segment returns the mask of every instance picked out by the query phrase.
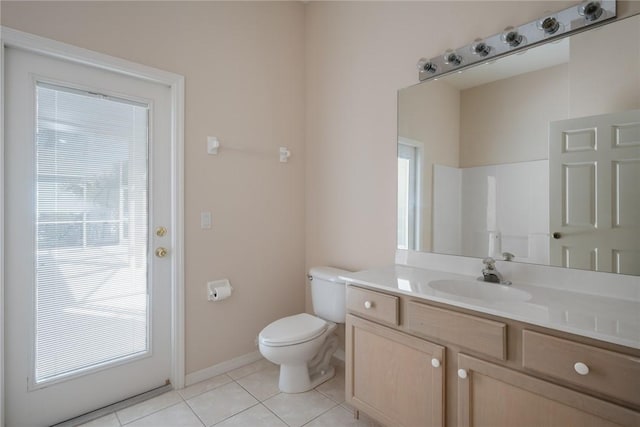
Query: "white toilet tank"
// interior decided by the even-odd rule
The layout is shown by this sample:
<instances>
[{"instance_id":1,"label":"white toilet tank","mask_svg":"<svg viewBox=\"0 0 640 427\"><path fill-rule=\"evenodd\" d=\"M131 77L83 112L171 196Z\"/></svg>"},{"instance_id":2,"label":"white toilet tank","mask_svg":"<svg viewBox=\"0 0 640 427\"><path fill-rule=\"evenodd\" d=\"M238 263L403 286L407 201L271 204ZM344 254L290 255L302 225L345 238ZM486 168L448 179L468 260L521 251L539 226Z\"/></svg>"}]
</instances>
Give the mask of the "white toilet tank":
<instances>
[{"instance_id":1,"label":"white toilet tank","mask_svg":"<svg viewBox=\"0 0 640 427\"><path fill-rule=\"evenodd\" d=\"M338 277L350 273L349 271L331 267L315 267L310 269L309 276L311 281L313 309L315 314L323 319L338 323L345 323L346 313L346 295L345 282Z\"/></svg>"}]
</instances>

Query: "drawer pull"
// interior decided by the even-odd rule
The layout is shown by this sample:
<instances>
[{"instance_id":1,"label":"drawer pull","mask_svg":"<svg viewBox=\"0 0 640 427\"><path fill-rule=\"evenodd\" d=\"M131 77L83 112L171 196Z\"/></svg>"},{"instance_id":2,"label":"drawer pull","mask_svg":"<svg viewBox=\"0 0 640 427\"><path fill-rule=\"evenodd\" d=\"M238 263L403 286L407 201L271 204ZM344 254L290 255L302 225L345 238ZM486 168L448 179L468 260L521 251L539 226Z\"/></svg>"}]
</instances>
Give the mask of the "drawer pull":
<instances>
[{"instance_id":1,"label":"drawer pull","mask_svg":"<svg viewBox=\"0 0 640 427\"><path fill-rule=\"evenodd\" d=\"M439 368L440 366L440 360L439 360L436 358L432 358L431 363L431 365L435 368Z\"/></svg>"},{"instance_id":2,"label":"drawer pull","mask_svg":"<svg viewBox=\"0 0 640 427\"><path fill-rule=\"evenodd\" d=\"M371 309L373 307L373 303L370 301L365 301L364 304L365 309Z\"/></svg>"},{"instance_id":3,"label":"drawer pull","mask_svg":"<svg viewBox=\"0 0 640 427\"><path fill-rule=\"evenodd\" d=\"M574 364L574 368L576 372L580 375L587 375L589 372L589 367L585 364L581 362L578 362Z\"/></svg>"},{"instance_id":4,"label":"drawer pull","mask_svg":"<svg viewBox=\"0 0 640 427\"><path fill-rule=\"evenodd\" d=\"M464 369L459 369L457 373L458 373L458 377L462 379L466 379L467 377L467 371Z\"/></svg>"}]
</instances>

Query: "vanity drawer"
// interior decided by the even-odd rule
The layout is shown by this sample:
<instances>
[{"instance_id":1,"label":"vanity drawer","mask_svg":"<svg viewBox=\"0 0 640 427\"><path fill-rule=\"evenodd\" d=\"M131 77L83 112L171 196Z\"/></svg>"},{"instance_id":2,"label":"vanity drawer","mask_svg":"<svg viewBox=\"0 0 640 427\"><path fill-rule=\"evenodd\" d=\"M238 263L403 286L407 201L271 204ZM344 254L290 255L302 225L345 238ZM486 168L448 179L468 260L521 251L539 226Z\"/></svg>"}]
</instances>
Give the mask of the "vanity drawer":
<instances>
[{"instance_id":1,"label":"vanity drawer","mask_svg":"<svg viewBox=\"0 0 640 427\"><path fill-rule=\"evenodd\" d=\"M360 314L366 317L386 323L391 325L398 326L399 322L399 298L391 295L352 286L347 286L347 310L351 312Z\"/></svg>"},{"instance_id":2,"label":"vanity drawer","mask_svg":"<svg viewBox=\"0 0 640 427\"><path fill-rule=\"evenodd\" d=\"M570 341L527 330L523 330L523 368L562 380L568 383L606 394L612 397L640 406L640 359L630 356ZM582 374L578 373L581 369Z\"/></svg>"},{"instance_id":3,"label":"vanity drawer","mask_svg":"<svg viewBox=\"0 0 640 427\"><path fill-rule=\"evenodd\" d=\"M409 301L407 305L405 324L409 330L426 336L452 343L473 351L493 357L500 360L506 360L506 337L507 325L503 323L433 307L420 303Z\"/></svg>"}]
</instances>

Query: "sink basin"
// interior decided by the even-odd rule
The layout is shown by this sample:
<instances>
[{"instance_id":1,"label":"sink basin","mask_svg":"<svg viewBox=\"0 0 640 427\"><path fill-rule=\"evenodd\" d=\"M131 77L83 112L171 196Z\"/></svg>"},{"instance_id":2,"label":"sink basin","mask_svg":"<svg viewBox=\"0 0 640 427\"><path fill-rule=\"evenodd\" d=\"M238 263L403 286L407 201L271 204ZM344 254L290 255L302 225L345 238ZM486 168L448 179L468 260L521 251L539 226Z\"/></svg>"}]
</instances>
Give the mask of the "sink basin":
<instances>
[{"instance_id":1,"label":"sink basin","mask_svg":"<svg viewBox=\"0 0 640 427\"><path fill-rule=\"evenodd\" d=\"M508 286L478 281L471 281L447 279L430 281L427 285L436 292L453 296L468 298L490 302L503 302L507 301L522 302L529 300L532 296L528 292Z\"/></svg>"}]
</instances>

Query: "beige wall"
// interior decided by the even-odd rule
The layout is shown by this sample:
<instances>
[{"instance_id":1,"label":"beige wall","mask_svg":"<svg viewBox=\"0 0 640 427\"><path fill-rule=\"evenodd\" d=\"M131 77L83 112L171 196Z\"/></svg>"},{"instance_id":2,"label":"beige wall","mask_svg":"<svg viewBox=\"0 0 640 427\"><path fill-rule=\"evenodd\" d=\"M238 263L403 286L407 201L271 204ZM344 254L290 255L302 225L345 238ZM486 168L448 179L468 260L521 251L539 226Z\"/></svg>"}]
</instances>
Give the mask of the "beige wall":
<instances>
[{"instance_id":1,"label":"beige wall","mask_svg":"<svg viewBox=\"0 0 640 427\"><path fill-rule=\"evenodd\" d=\"M552 67L531 72L461 91L460 154L460 167L468 167L548 159L548 124L552 121L566 119L568 115L568 67L566 63Z\"/></svg>"},{"instance_id":2,"label":"beige wall","mask_svg":"<svg viewBox=\"0 0 640 427\"><path fill-rule=\"evenodd\" d=\"M437 81L428 83L415 86L398 92L398 136L415 141L421 149L422 157L421 201L417 214L420 218L421 230L421 240L419 250L424 251L431 251L432 235L432 210L433 164L459 167L460 115L460 91L445 82Z\"/></svg>"},{"instance_id":3,"label":"beige wall","mask_svg":"<svg viewBox=\"0 0 640 427\"><path fill-rule=\"evenodd\" d=\"M570 117L582 117L640 108L640 41L640 16L636 16L620 22L574 36L571 41L570 50L571 60L569 70ZM630 38L629 34L636 34ZM617 46L613 50L610 46Z\"/></svg>"},{"instance_id":4,"label":"beige wall","mask_svg":"<svg viewBox=\"0 0 640 427\"><path fill-rule=\"evenodd\" d=\"M261 329L272 320L304 310L304 251L304 5L293 2L281 3L159 2L63 3L5 2L1 4L3 25L181 74L186 77L185 146L185 176L186 368L189 373L256 350L254 340ZM231 299L218 303L206 302L205 281L224 277L230 278L235 291ZM222 146L219 156L206 156L205 147L206 135L219 136ZM212 211L213 229L200 230L199 219L202 210ZM277 152L280 145L291 148L292 156L288 164L279 164ZM246 148L245 152L225 151L225 145Z\"/></svg>"}]
</instances>

